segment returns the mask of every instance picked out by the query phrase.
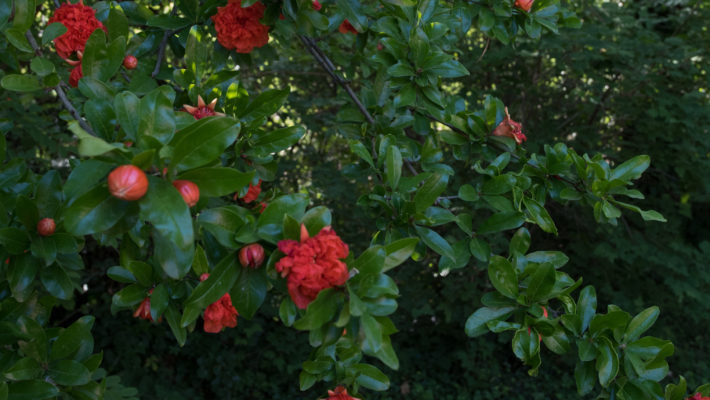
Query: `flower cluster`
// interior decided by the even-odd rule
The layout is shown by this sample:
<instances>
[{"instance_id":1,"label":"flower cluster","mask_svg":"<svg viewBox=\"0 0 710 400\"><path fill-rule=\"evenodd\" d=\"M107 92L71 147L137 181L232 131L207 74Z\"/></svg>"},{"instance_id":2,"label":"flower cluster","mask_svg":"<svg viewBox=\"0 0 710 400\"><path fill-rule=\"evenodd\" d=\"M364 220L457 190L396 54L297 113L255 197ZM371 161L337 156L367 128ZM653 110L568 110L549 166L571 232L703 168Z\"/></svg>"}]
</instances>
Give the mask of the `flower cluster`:
<instances>
[{"instance_id":1,"label":"flower cluster","mask_svg":"<svg viewBox=\"0 0 710 400\"><path fill-rule=\"evenodd\" d=\"M224 7L218 7L218 11L212 18L217 34L217 38L220 44L227 49L234 49L239 53L250 53L253 49L266 45L269 39L269 26L261 24L260 19L264 16L264 12L266 8L261 2L257 2L248 7L242 8L241 4L241 0L229 0L228 4Z\"/></svg>"},{"instance_id":2,"label":"flower cluster","mask_svg":"<svg viewBox=\"0 0 710 400\"><path fill-rule=\"evenodd\" d=\"M54 39L55 47L59 56L65 59L69 58L76 52L83 52L86 42L92 33L97 29L107 30L102 23L95 18L95 10L89 6L85 6L81 1L76 4L65 3L55 10L53 16L49 19L48 24L56 22L62 23L67 29L67 32Z\"/></svg>"},{"instance_id":3,"label":"flower cluster","mask_svg":"<svg viewBox=\"0 0 710 400\"><path fill-rule=\"evenodd\" d=\"M505 111L506 116L504 119L495 129L492 133L494 136L509 137L515 140L515 142L519 145L528 139L522 131L522 124L512 120L506 106Z\"/></svg>"},{"instance_id":4,"label":"flower cluster","mask_svg":"<svg viewBox=\"0 0 710 400\"><path fill-rule=\"evenodd\" d=\"M239 194L237 192L234 196L234 200L240 199L244 201L244 203L250 203L256 200L260 194L262 190L261 185L262 181L260 178L258 182L255 186L250 183L247 193L242 197L238 197ZM261 213L265 209L266 205L262 201L262 208Z\"/></svg>"},{"instance_id":5,"label":"flower cluster","mask_svg":"<svg viewBox=\"0 0 710 400\"><path fill-rule=\"evenodd\" d=\"M303 310L315 299L320 291L335 286L343 285L348 280L348 272L346 264L340 260L348 256L349 250L347 246L330 227L325 227L314 237L310 238L304 225L301 225L301 241L283 240L278 243L278 249L286 255L275 266L276 270L281 273L282 277L287 278L287 285L289 293L296 306Z\"/></svg>"},{"instance_id":6,"label":"flower cluster","mask_svg":"<svg viewBox=\"0 0 710 400\"><path fill-rule=\"evenodd\" d=\"M206 333L217 333L221 332L223 328L228 327L232 328L237 326L237 316L239 315L232 303L230 294L226 293L217 301L208 306L204 312L203 318L204 322L203 328ZM210 275L205 273L200 276L200 280L203 281L207 279Z\"/></svg>"},{"instance_id":7,"label":"flower cluster","mask_svg":"<svg viewBox=\"0 0 710 400\"><path fill-rule=\"evenodd\" d=\"M329 397L328 398L323 400L360 400L349 395L346 388L342 386L338 386L333 390L329 390L328 393Z\"/></svg>"}]
</instances>

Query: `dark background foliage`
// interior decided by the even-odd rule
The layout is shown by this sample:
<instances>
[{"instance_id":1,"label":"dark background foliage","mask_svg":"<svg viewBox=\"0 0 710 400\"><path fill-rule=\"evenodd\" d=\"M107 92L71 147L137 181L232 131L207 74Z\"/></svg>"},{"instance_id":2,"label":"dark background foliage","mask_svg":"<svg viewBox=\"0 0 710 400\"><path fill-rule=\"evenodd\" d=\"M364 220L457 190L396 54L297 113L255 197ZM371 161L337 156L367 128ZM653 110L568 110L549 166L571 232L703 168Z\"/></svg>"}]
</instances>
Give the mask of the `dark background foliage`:
<instances>
[{"instance_id":1,"label":"dark background foliage","mask_svg":"<svg viewBox=\"0 0 710 400\"><path fill-rule=\"evenodd\" d=\"M572 1L585 25L539 41L522 39L509 47L474 33L460 46L460 58L472 75L449 89L474 104L488 93L502 98L516 120L523 122L530 151L540 151L544 144L562 140L579 152L599 152L613 162L641 154L651 155L652 166L636 186L648 197L640 206L662 212L668 223L646 223L636 216L625 214L617 227L596 224L590 210L574 206L551 205L550 210L560 230L558 238L533 230L533 249L564 249L571 259L566 271L597 287L600 302L619 305L633 313L657 303L663 312L651 333L674 341L677 353L671 359L671 375L685 375L691 388L710 378L710 334L708 328L710 273L707 266L710 259L710 125L708 57L710 34L706 25L710 12L707 1L659 1L616 2ZM278 321L278 303L266 304L252 321L241 319L238 327L216 335L193 333L184 348L178 348L165 323L152 325L125 312L110 314L110 297L119 287L105 277L105 269L116 263L115 255L89 242L83 256L91 271L87 291L76 298L79 312L96 315L95 335L97 348L104 350L104 367L138 389L144 399L182 399L313 398L326 389L320 385L306 393L298 392L298 361L308 358L308 336L285 327ZM508 334L467 339L462 328L466 317L479 306L481 294L489 289L485 265L475 262L442 278L433 260L420 260L402 266L392 273L402 291L399 308L393 319L400 332L393 337L401 362L401 370L388 372L393 384L388 392L367 395L367 399L540 399L577 397L572 374L575 356L561 357L544 352L540 377L528 377L526 368L513 355ZM288 154L279 171L281 189L297 188L333 210L335 230L358 252L366 247L373 231L367 209L359 208L355 187L367 188L367 178L348 155L347 145L332 122L345 101L314 64L311 70L289 71L289 57L274 55L274 75L244 72L249 87L290 84L293 92L281 117L295 117L312 130ZM14 121L12 130L7 134L8 147L35 154L63 155L63 143L71 139L56 122L58 105L2 91L0 122ZM55 321L72 320L72 315L55 311ZM359 61L333 58L345 65L357 66ZM40 172L53 161L45 158L46 165L28 166ZM294 54L307 55L293 43Z\"/></svg>"}]
</instances>

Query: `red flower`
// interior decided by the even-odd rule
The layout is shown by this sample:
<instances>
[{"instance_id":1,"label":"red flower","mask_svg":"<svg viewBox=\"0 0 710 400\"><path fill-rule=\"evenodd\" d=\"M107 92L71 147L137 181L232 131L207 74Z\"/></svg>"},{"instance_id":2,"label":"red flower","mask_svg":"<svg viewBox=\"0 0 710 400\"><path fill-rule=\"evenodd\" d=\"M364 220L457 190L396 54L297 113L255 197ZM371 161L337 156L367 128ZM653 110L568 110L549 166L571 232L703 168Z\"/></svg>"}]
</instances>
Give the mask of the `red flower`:
<instances>
[{"instance_id":1,"label":"red flower","mask_svg":"<svg viewBox=\"0 0 710 400\"><path fill-rule=\"evenodd\" d=\"M696 393L692 396L689 397L685 400L710 400L710 397L703 396L700 392Z\"/></svg>"},{"instance_id":2,"label":"red flower","mask_svg":"<svg viewBox=\"0 0 710 400\"><path fill-rule=\"evenodd\" d=\"M264 249L259 243L253 243L243 247L238 254L238 257L242 266L252 268L257 268L263 264L265 256Z\"/></svg>"},{"instance_id":3,"label":"red flower","mask_svg":"<svg viewBox=\"0 0 710 400\"><path fill-rule=\"evenodd\" d=\"M342 386L338 386L333 390L329 390L328 393L329 397L328 398L323 400L360 400L349 395L346 388Z\"/></svg>"},{"instance_id":4,"label":"red flower","mask_svg":"<svg viewBox=\"0 0 710 400\"><path fill-rule=\"evenodd\" d=\"M339 32L344 34L349 33L356 34L357 36L358 32L350 22L346 19L340 24L339 28Z\"/></svg>"},{"instance_id":5,"label":"red flower","mask_svg":"<svg viewBox=\"0 0 710 400\"><path fill-rule=\"evenodd\" d=\"M300 242L292 240L283 240L278 243L278 249L286 255L275 266L276 270L281 273L282 277L287 278L287 285L290 296L294 302L299 308L304 309L315 299L320 291L332 287L342 285L346 282L349 276L347 265L340 260L348 256L349 251L348 247L330 227L325 227L311 239L306 229L302 224Z\"/></svg>"},{"instance_id":6,"label":"red flower","mask_svg":"<svg viewBox=\"0 0 710 400\"><path fill-rule=\"evenodd\" d=\"M260 19L264 16L264 12L266 8L261 2L257 2L250 6L245 8L241 8L241 0L229 0L228 4L224 7L218 7L218 12L212 16L217 34L217 38L220 44L227 49L234 49L239 53L249 53L256 47L261 47L267 44L269 38L268 33L269 27L260 23Z\"/></svg>"},{"instance_id":7,"label":"red flower","mask_svg":"<svg viewBox=\"0 0 710 400\"><path fill-rule=\"evenodd\" d=\"M191 114L194 118L198 120L206 117L213 116L223 116L226 114L215 112L214 109L218 99L214 98L209 104L206 104L200 95L198 95L198 103L196 107L188 105L183 105L184 110Z\"/></svg>"},{"instance_id":8,"label":"red flower","mask_svg":"<svg viewBox=\"0 0 710 400\"><path fill-rule=\"evenodd\" d=\"M150 312L151 308L150 303L150 298L148 295L140 304L138 308L134 311L133 317L137 317L143 319L148 320L152 322L153 320ZM153 293L153 289L149 290L149 295Z\"/></svg>"},{"instance_id":9,"label":"red flower","mask_svg":"<svg viewBox=\"0 0 710 400\"><path fill-rule=\"evenodd\" d=\"M203 328L206 333L219 333L226 327L234 328L237 324L237 317L239 314L232 304L231 297L227 292L217 301L208 306L203 315L204 323ZM207 279L210 275L205 273L200 276L200 280L203 281Z\"/></svg>"},{"instance_id":10,"label":"red flower","mask_svg":"<svg viewBox=\"0 0 710 400\"><path fill-rule=\"evenodd\" d=\"M261 186L262 180L260 179L256 185L249 184L248 192L241 198L244 202L248 204L257 199L261 192ZM234 197L235 201L239 197L237 192Z\"/></svg>"},{"instance_id":11,"label":"red flower","mask_svg":"<svg viewBox=\"0 0 710 400\"><path fill-rule=\"evenodd\" d=\"M510 118L507 107L506 106L505 111L506 116L504 119L495 129L492 133L495 136L500 136L509 137L514 139L518 145L527 140L526 136L522 133L522 125L515 121Z\"/></svg>"},{"instance_id":12,"label":"red flower","mask_svg":"<svg viewBox=\"0 0 710 400\"><path fill-rule=\"evenodd\" d=\"M312 2L312 6L313 10L318 11L320 11L322 7L321 3L317 0L313 0Z\"/></svg>"},{"instance_id":13,"label":"red flower","mask_svg":"<svg viewBox=\"0 0 710 400\"><path fill-rule=\"evenodd\" d=\"M55 10L54 15L48 20L48 25L57 22L61 23L67 28L67 32L60 36L54 39L55 47L59 56L65 59L70 57L74 52L83 51L87 40L96 29L107 30L102 23L96 19L94 9L89 6L85 6L81 1L76 4L65 3Z\"/></svg>"},{"instance_id":14,"label":"red flower","mask_svg":"<svg viewBox=\"0 0 710 400\"><path fill-rule=\"evenodd\" d=\"M515 3L515 7L516 7L526 12L529 12L532 7L534 0L516 0Z\"/></svg>"},{"instance_id":15,"label":"red flower","mask_svg":"<svg viewBox=\"0 0 710 400\"><path fill-rule=\"evenodd\" d=\"M80 63L72 69L70 74L69 81L69 85L74 88L78 87L78 81L83 77L83 73L81 63Z\"/></svg>"}]
</instances>

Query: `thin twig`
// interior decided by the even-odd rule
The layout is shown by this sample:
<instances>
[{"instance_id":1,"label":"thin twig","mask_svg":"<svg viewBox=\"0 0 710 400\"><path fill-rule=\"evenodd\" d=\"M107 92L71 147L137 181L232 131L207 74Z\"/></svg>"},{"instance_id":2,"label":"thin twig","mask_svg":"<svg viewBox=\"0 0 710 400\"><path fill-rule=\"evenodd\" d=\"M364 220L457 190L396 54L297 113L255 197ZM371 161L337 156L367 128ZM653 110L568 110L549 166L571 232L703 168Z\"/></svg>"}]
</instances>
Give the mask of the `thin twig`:
<instances>
[{"instance_id":1,"label":"thin twig","mask_svg":"<svg viewBox=\"0 0 710 400\"><path fill-rule=\"evenodd\" d=\"M482 53L477 60L477 62L480 62L485 55L489 47L489 46L491 40L489 36L486 41L486 43Z\"/></svg>"},{"instance_id":2,"label":"thin twig","mask_svg":"<svg viewBox=\"0 0 710 400\"><path fill-rule=\"evenodd\" d=\"M53 87L54 90L57 94L60 100L69 113L77 120L82 129L91 135L96 136L96 134L93 130L83 119L78 111L69 100L61 86L63 82L61 81L57 85ZM30 30L29 30L24 34L37 56L42 56L42 51Z\"/></svg>"},{"instance_id":3,"label":"thin twig","mask_svg":"<svg viewBox=\"0 0 710 400\"><path fill-rule=\"evenodd\" d=\"M419 174L417 172L416 170L410 162L409 160L404 159L404 162L407 167L411 173L415 176Z\"/></svg>"},{"instance_id":4,"label":"thin twig","mask_svg":"<svg viewBox=\"0 0 710 400\"><path fill-rule=\"evenodd\" d=\"M167 44L167 41L171 35L176 32L172 30L167 30L164 34L159 47L157 59L156 64L153 71L151 75L152 79L156 77L160 70L162 62L164 57Z\"/></svg>"},{"instance_id":5,"label":"thin twig","mask_svg":"<svg viewBox=\"0 0 710 400\"><path fill-rule=\"evenodd\" d=\"M321 66L333 79L333 80L343 88L370 124L375 124L375 120L358 98L357 96L347 81L342 78L336 71L334 64L331 61L322 51L313 40L304 35L299 35L304 45L314 58Z\"/></svg>"}]
</instances>

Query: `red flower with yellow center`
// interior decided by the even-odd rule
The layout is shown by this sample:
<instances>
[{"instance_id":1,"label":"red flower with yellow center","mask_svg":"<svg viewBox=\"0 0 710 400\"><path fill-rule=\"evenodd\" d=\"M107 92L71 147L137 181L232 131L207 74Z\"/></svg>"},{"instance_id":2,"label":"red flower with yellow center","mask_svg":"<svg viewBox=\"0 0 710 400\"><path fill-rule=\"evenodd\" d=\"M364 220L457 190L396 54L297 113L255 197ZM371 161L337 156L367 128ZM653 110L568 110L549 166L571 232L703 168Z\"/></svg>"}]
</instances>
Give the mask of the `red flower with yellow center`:
<instances>
[{"instance_id":1,"label":"red flower with yellow center","mask_svg":"<svg viewBox=\"0 0 710 400\"><path fill-rule=\"evenodd\" d=\"M83 5L82 1L76 4L65 3L55 10L53 16L48 20L48 25L57 22L61 23L67 28L67 32L54 39L55 47L59 56L65 59L69 58L74 52L83 51L87 40L96 29L107 30L102 23L95 18L95 11L92 7Z\"/></svg>"},{"instance_id":2,"label":"red flower with yellow center","mask_svg":"<svg viewBox=\"0 0 710 400\"><path fill-rule=\"evenodd\" d=\"M281 273L282 277L287 278L287 285L290 296L298 308L305 309L311 301L315 299L320 291L332 287L343 285L349 277L347 266L341 259L347 258L349 251L348 247L329 226L323 228L315 237L310 237L304 225L301 225L301 235L300 242L293 240L283 240L278 242L278 249L286 255L275 266L276 270Z\"/></svg>"},{"instance_id":3,"label":"red flower with yellow center","mask_svg":"<svg viewBox=\"0 0 710 400\"><path fill-rule=\"evenodd\" d=\"M217 35L217 39L220 44L227 49L233 49L239 53L250 53L253 49L266 45L269 39L269 26L261 24L260 19L263 18L266 7L259 1L248 7L241 8L241 0L229 0L228 4L224 7L218 7L218 12L212 17Z\"/></svg>"}]
</instances>

